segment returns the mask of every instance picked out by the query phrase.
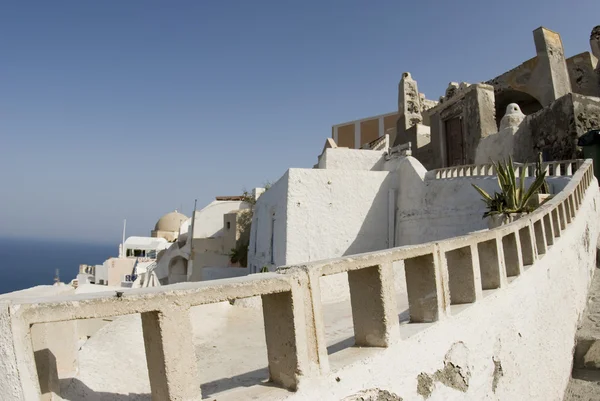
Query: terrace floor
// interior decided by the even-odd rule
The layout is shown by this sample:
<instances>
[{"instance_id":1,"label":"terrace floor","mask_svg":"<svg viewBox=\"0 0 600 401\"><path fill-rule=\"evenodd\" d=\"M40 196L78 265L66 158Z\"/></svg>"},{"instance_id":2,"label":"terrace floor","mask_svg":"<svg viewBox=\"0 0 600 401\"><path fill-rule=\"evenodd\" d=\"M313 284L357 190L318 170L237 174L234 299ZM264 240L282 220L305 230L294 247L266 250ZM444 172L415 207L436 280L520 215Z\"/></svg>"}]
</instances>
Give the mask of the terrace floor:
<instances>
[{"instance_id":1,"label":"terrace floor","mask_svg":"<svg viewBox=\"0 0 600 401\"><path fill-rule=\"evenodd\" d=\"M192 308L190 313L203 398L211 400L258 399L280 399L287 391L267 383L268 376L266 347L260 298L252 298L232 305L226 302ZM151 400L140 315L122 316L104 327L82 346L79 353L79 374L73 378L61 378L61 393L64 400L122 401ZM354 342L350 301L346 300L323 305L327 346L332 370L352 357ZM406 293L398 291L398 311L400 321L408 321L408 306Z\"/></svg>"}]
</instances>

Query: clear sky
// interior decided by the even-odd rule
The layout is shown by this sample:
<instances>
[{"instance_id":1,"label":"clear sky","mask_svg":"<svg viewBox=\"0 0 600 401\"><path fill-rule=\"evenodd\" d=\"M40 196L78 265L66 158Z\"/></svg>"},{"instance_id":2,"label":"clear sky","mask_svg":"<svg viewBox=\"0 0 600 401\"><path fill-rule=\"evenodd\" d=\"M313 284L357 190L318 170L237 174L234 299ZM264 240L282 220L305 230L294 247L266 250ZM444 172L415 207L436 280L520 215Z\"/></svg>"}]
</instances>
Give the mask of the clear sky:
<instances>
[{"instance_id":1,"label":"clear sky","mask_svg":"<svg viewBox=\"0 0 600 401\"><path fill-rule=\"evenodd\" d=\"M115 243L120 239L123 218L127 218L129 235L148 235L159 216L176 208L190 215L195 197L202 208L218 195L233 195L278 178L290 167L313 167L333 124L396 110L397 85L403 71L410 71L428 98L437 100L451 81L477 82L489 79L536 55L531 32L541 24L560 33L568 56L589 50L589 35L593 26L600 24L600 0L442 1L287 1L283 0L197 1L106 0L98 1L5 1L0 1L0 236L41 237Z\"/></svg>"}]
</instances>

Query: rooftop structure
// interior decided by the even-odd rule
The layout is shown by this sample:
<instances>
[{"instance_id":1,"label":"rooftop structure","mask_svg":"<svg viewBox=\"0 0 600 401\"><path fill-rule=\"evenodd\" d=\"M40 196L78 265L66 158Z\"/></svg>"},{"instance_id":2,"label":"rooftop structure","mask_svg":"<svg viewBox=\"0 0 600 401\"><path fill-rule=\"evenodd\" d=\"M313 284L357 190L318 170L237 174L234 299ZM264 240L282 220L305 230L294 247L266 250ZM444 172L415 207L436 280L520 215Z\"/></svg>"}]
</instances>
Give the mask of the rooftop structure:
<instances>
[{"instance_id":1,"label":"rooftop structure","mask_svg":"<svg viewBox=\"0 0 600 401\"><path fill-rule=\"evenodd\" d=\"M158 220L153 231L151 233L151 237L158 237L166 239L168 242L172 242L176 240L182 223L186 221L189 218L176 210L173 212L167 213Z\"/></svg>"}]
</instances>

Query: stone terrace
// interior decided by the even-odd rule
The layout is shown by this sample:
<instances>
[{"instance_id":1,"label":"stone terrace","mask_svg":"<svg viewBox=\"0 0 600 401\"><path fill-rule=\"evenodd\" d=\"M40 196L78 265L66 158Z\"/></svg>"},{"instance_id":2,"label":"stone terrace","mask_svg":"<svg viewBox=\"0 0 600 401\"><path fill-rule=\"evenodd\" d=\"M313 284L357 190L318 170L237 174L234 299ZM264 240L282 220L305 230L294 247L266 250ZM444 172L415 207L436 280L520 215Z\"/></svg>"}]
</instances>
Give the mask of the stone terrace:
<instances>
[{"instance_id":1,"label":"stone terrace","mask_svg":"<svg viewBox=\"0 0 600 401\"><path fill-rule=\"evenodd\" d=\"M102 294L7 302L3 301L0 313L0 377L0 393L6 401L39 399L42 390L57 389L56 365L61 364L60 355L53 355L51 340L45 354L34 355L32 344L32 326L74 320L140 314L152 400L201 400L201 382L191 335L190 308L256 296L261 296L269 375L272 384L291 391L273 393L273 399L339 399L360 390L363 385L376 384L388 390L404 391L437 399L452 399L449 391L470 394L466 399L480 399L489 392L503 391L507 399L525 385L552 377L565 377L529 395L528 399L548 399L566 388L568 351L572 346L575 323L593 271L597 227L587 223L598 219L596 203L600 199L591 161L570 161L546 165L555 174L574 175L565 189L533 213L508 225L445 240L281 268L277 272L209 282L183 283L167 287L133 290L120 297ZM348 275L355 346L332 357L328 352L325 320L320 291L320 277L343 273ZM551 350L544 348L537 354L520 357L510 350L505 354L500 345L496 353L504 355L505 367L498 370L497 356L470 355L476 362L463 361L469 343L476 344L470 332L489 349L492 336L510 348L516 331L528 348L539 346L542 337L556 342ZM394 280L399 262L404 265L410 321L399 323ZM437 179L494 173L483 167L441 169L433 173ZM431 359L441 357L451 338L462 340L453 342L445 355L443 368L434 374L436 363ZM484 380L480 370L489 371L493 378L488 390L482 383L470 389L468 384ZM556 355L556 370L544 371L546 352ZM577 257L583 270L564 266L571 257ZM561 329L549 325L549 318L564 319ZM566 296L567 292L574 294L569 301L536 297ZM540 369L534 373L518 369L532 363ZM481 325L494 313L499 324ZM513 302L519 302L518 311L504 311ZM535 328L527 326L528 312L536 322ZM507 388L497 387L500 380L507 380ZM463 381L447 380L448 375ZM447 387L438 389L437 381Z\"/></svg>"}]
</instances>

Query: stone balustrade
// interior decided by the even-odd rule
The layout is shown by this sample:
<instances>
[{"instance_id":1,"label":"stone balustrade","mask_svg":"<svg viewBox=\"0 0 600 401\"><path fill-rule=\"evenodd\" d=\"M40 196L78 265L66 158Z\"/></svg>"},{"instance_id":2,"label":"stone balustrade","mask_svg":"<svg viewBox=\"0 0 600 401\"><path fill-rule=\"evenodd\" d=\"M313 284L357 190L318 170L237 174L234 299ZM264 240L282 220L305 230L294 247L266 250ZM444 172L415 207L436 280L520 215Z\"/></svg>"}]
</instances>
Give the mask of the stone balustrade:
<instances>
[{"instance_id":1,"label":"stone balustrade","mask_svg":"<svg viewBox=\"0 0 600 401\"><path fill-rule=\"evenodd\" d=\"M493 163L479 165L466 165L443 168L429 171L427 176L436 179L446 179L462 177L483 176L495 176L496 172ZM568 161L547 162L541 163L547 176L572 176L575 171L579 168L582 162L581 160L566 160ZM525 170L525 177L531 177L535 176L536 163L515 163L515 176L520 177L523 168Z\"/></svg>"},{"instance_id":2,"label":"stone balustrade","mask_svg":"<svg viewBox=\"0 0 600 401\"><path fill-rule=\"evenodd\" d=\"M595 182L591 160L544 163L551 175L573 175L563 190L532 213L507 225L440 241L408 246L279 268L276 273L263 273L237 278L203 282L182 283L167 287L137 289L121 294L89 294L0 304L0 351L2 355L0 391L6 401L39 399L46 368L36 364L31 339L32 327L38 324L117 316L140 313L153 400L184 400L201 399L200 384L192 340L189 309L195 306L260 295L262 299L269 372L271 381L290 390L296 390L301 382L329 372L329 358L326 348L320 286L320 277L347 272L356 346L386 348L400 341L394 284L397 262L404 263L411 324L432 323L452 317L453 305L483 302L483 291L508 287L514 278L523 274L555 244L576 216L589 186ZM493 174L491 165L454 167L434 171L437 179Z\"/></svg>"}]
</instances>

